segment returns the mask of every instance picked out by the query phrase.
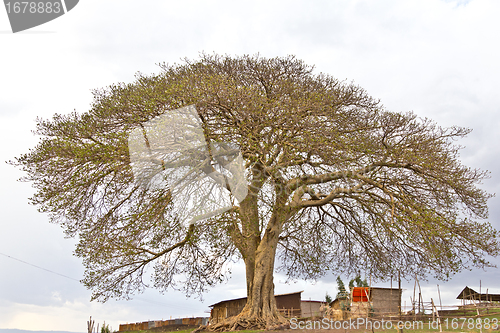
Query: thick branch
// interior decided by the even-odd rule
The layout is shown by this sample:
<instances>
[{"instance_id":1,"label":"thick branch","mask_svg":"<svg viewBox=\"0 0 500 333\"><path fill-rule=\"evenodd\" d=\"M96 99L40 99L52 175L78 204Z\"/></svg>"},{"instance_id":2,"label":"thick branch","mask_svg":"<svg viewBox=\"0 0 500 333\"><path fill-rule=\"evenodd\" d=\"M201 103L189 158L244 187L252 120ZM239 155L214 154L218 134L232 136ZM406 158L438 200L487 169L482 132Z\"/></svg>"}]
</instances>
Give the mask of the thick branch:
<instances>
[{"instance_id":1,"label":"thick branch","mask_svg":"<svg viewBox=\"0 0 500 333\"><path fill-rule=\"evenodd\" d=\"M381 162L377 162L362 168L356 170L340 171L323 174L302 176L302 177L292 179L287 183L286 188L291 192L296 190L305 185L309 185L326 183L331 181L340 179L345 178L354 178L353 176L365 174L375 169L386 165L385 158Z\"/></svg>"},{"instance_id":2,"label":"thick branch","mask_svg":"<svg viewBox=\"0 0 500 333\"><path fill-rule=\"evenodd\" d=\"M326 204L339 197L340 194L351 194L357 192L359 192L363 185L362 183L357 185L350 188L337 188L332 191L325 197L321 199L311 200L301 200L295 195L290 207L297 208L303 208L308 207L321 206Z\"/></svg>"}]
</instances>

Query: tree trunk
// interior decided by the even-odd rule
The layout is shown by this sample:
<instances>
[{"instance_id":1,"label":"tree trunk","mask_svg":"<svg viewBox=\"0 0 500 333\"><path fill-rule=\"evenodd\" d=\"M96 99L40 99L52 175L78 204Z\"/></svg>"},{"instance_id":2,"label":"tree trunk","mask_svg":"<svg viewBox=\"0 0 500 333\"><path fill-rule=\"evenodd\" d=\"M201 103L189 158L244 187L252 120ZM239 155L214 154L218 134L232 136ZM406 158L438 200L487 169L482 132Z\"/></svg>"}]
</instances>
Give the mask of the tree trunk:
<instances>
[{"instance_id":1,"label":"tree trunk","mask_svg":"<svg viewBox=\"0 0 500 333\"><path fill-rule=\"evenodd\" d=\"M278 311L274 295L274 286L273 279L276 250L283 223L294 214L292 210L284 209L287 197L285 192L281 191L272 215L262 238L259 220L257 193L253 191L260 186L250 187L249 195L240 203L239 212L242 223L241 234L236 226L230 229L230 234L242 256L246 267L247 302L239 315L229 318L222 322L210 326L210 330L217 331L231 331L241 329L268 329L289 323Z\"/></svg>"},{"instance_id":2,"label":"tree trunk","mask_svg":"<svg viewBox=\"0 0 500 333\"><path fill-rule=\"evenodd\" d=\"M268 329L280 325L287 324L287 320L278 312L274 295L274 285L273 281L274 265L278 237L273 233L265 233L268 237L264 237L253 254L246 253L244 260L246 267L247 302L240 314L234 317L228 318L224 321L213 326L210 330L219 331L231 331L241 329Z\"/></svg>"},{"instance_id":3,"label":"tree trunk","mask_svg":"<svg viewBox=\"0 0 500 333\"><path fill-rule=\"evenodd\" d=\"M256 251L254 259L245 261L247 274L246 278L247 286L247 303L240 315L251 318L258 318L266 322L266 327L275 322L279 317L274 296L274 285L273 281L274 263L276 248L275 244L270 244L266 242L262 242Z\"/></svg>"}]
</instances>

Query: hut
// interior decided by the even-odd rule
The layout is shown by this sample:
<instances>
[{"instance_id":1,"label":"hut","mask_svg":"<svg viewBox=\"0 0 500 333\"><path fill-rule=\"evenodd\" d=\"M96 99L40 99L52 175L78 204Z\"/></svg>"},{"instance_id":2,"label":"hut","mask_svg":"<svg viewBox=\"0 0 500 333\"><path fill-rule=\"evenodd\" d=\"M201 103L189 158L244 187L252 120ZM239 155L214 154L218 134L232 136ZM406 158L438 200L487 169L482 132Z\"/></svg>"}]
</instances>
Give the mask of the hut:
<instances>
[{"instance_id":1,"label":"hut","mask_svg":"<svg viewBox=\"0 0 500 333\"><path fill-rule=\"evenodd\" d=\"M227 318L238 315L242 310L246 304L247 298L245 297L236 299L226 300L210 305L211 309L210 324L215 324L222 321ZM278 310L286 317L301 317L301 294L303 291L298 292L275 295L276 302Z\"/></svg>"},{"instance_id":2,"label":"hut","mask_svg":"<svg viewBox=\"0 0 500 333\"><path fill-rule=\"evenodd\" d=\"M500 302L500 294L489 294L479 293L472 289L467 286L460 292L456 299L461 299L463 303L468 300L469 301L483 301L490 302L494 301L496 302Z\"/></svg>"},{"instance_id":3,"label":"hut","mask_svg":"<svg viewBox=\"0 0 500 333\"><path fill-rule=\"evenodd\" d=\"M368 287L352 287L350 294L348 299L337 299L330 304L332 308L345 311L349 311L349 316L353 318L373 316L383 317L387 316L391 316L399 314L401 303L402 289L392 288Z\"/></svg>"},{"instance_id":4,"label":"hut","mask_svg":"<svg viewBox=\"0 0 500 333\"><path fill-rule=\"evenodd\" d=\"M373 309L370 298L371 291L369 287L352 287L350 297L351 304L350 305L350 318L357 318L361 317L365 318L369 316L373 311Z\"/></svg>"},{"instance_id":5,"label":"hut","mask_svg":"<svg viewBox=\"0 0 500 333\"><path fill-rule=\"evenodd\" d=\"M322 306L328 303L321 301L308 300L304 300L302 301L301 302L301 312L300 316L304 318L315 317L317 317L322 316L324 311L322 310Z\"/></svg>"},{"instance_id":6,"label":"hut","mask_svg":"<svg viewBox=\"0 0 500 333\"><path fill-rule=\"evenodd\" d=\"M384 288L370 287L370 300L372 304L373 312L376 315L394 315L399 314L401 305L402 289L394 288Z\"/></svg>"}]
</instances>

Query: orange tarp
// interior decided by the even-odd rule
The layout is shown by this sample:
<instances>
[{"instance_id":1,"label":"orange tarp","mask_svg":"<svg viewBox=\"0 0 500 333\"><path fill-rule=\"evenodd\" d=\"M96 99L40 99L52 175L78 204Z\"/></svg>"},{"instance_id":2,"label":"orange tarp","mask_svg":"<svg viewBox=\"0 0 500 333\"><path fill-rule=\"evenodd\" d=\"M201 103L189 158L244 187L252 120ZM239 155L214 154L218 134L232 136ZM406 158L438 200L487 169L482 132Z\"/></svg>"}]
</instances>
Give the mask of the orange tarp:
<instances>
[{"instance_id":1,"label":"orange tarp","mask_svg":"<svg viewBox=\"0 0 500 333\"><path fill-rule=\"evenodd\" d=\"M369 287L353 287L352 292L352 302L368 302L368 298L367 295L369 295Z\"/></svg>"}]
</instances>

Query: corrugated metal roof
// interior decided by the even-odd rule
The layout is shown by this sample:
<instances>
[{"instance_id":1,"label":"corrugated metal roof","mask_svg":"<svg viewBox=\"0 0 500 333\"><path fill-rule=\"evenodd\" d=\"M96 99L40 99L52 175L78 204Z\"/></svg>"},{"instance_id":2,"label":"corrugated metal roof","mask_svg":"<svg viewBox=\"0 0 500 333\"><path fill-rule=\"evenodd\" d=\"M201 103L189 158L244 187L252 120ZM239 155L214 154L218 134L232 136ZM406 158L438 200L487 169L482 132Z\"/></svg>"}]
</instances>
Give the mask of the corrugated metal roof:
<instances>
[{"instance_id":1,"label":"corrugated metal roof","mask_svg":"<svg viewBox=\"0 0 500 333\"><path fill-rule=\"evenodd\" d=\"M210 305L209 306L209 307L213 307L213 306L227 302L230 302L240 300L247 299L247 297L243 297L241 298L237 298L228 300L224 300L214 304ZM300 293L304 292L302 291L304 290L296 292L280 294L275 294L275 297L281 296L292 295Z\"/></svg>"},{"instance_id":2,"label":"corrugated metal roof","mask_svg":"<svg viewBox=\"0 0 500 333\"><path fill-rule=\"evenodd\" d=\"M477 300L499 301L500 301L500 294L484 294L482 293L480 294L474 290L466 286L457 297L456 299Z\"/></svg>"}]
</instances>

